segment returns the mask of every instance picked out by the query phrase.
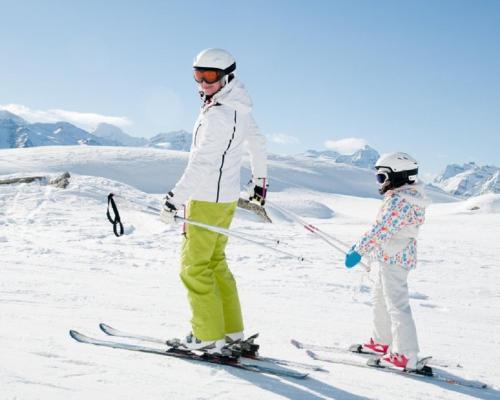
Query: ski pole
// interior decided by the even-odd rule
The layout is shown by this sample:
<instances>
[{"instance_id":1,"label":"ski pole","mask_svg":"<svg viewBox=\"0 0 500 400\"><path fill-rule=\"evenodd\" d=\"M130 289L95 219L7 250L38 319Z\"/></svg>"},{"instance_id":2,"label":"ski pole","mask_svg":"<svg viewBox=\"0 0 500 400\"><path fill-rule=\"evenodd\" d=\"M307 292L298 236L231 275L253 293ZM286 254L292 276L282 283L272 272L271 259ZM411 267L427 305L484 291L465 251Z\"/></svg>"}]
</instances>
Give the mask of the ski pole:
<instances>
[{"instance_id":1,"label":"ski pole","mask_svg":"<svg viewBox=\"0 0 500 400\"><path fill-rule=\"evenodd\" d=\"M230 230L219 227L212 226L213 228L217 228L217 232L228 236L230 235L239 237L243 239L250 238L256 241L267 242L276 245L283 244L279 239L275 239L239 232L234 230ZM134 200L129 199L117 194L111 194L114 196L134 205L140 206L142 208L138 208L139 211L146 212L153 215L158 215L161 211L160 209ZM175 219L183 218L176 215ZM210 224L206 226L211 226ZM183 221L187 223L187 221Z\"/></svg>"},{"instance_id":2,"label":"ski pole","mask_svg":"<svg viewBox=\"0 0 500 400\"><path fill-rule=\"evenodd\" d=\"M243 234L227 229L211 225L196 221L190 220L186 218L175 215L173 219L181 221L185 223L203 228L230 237L236 238L258 245L267 249L286 256L294 258L300 261L305 261L304 257L295 255L291 253L271 247L271 246L248 237L250 235ZM116 194L110 193L108 196L108 211L107 213L108 219L113 225L113 229L116 236L121 236L123 233L123 227L119 213L113 198ZM158 214L161 210L155 207L139 203L139 202L124 198L123 196L118 196L129 202L146 207L150 213ZM111 206L116 218L110 217L109 207ZM259 240L264 239L259 237Z\"/></svg>"},{"instance_id":3,"label":"ski pole","mask_svg":"<svg viewBox=\"0 0 500 400\"><path fill-rule=\"evenodd\" d=\"M323 236L323 239L328 239L334 241L348 249L349 245L342 241L323 231L314 225L306 221L293 212L286 209L274 203L270 203L268 200L268 204L275 208L279 211L287 215L300 224L307 230L314 234L319 234Z\"/></svg>"},{"instance_id":4,"label":"ski pole","mask_svg":"<svg viewBox=\"0 0 500 400\"><path fill-rule=\"evenodd\" d=\"M218 227L187 219L179 216L173 217L176 219L195 226L202 227L208 230L225 235L229 237L234 237L255 244L273 251L280 254L285 255L289 257L295 258L301 262L305 260L304 257L295 255L279 249L277 249L266 244L253 239L248 238L241 234L227 229Z\"/></svg>"},{"instance_id":5,"label":"ski pole","mask_svg":"<svg viewBox=\"0 0 500 400\"><path fill-rule=\"evenodd\" d=\"M267 204L288 216L293 220L297 222L301 225L307 230L321 239L327 243L342 254L346 255L349 247L346 243L321 230L314 225L304 220L296 214L274 203L268 201ZM363 262L359 263L369 272L371 268ZM345 248L338 247L338 244L339 244Z\"/></svg>"}]
</instances>

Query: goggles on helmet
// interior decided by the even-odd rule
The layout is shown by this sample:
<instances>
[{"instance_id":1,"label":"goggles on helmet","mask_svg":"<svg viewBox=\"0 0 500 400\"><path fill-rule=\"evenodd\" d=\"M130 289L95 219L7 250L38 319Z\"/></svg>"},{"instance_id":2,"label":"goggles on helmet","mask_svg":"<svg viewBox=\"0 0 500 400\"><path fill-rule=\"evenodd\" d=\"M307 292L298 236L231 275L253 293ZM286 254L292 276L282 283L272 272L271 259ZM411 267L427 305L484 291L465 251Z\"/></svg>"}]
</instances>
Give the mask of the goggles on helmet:
<instances>
[{"instance_id":1,"label":"goggles on helmet","mask_svg":"<svg viewBox=\"0 0 500 400\"><path fill-rule=\"evenodd\" d=\"M202 69L196 68L193 72L194 78L196 82L200 83L204 81L208 84L212 84L217 82L222 79L225 75L224 71L217 69Z\"/></svg>"},{"instance_id":2,"label":"goggles on helmet","mask_svg":"<svg viewBox=\"0 0 500 400\"><path fill-rule=\"evenodd\" d=\"M386 172L378 172L376 175L377 182L380 184L382 184L388 180L389 180L389 174Z\"/></svg>"}]
</instances>

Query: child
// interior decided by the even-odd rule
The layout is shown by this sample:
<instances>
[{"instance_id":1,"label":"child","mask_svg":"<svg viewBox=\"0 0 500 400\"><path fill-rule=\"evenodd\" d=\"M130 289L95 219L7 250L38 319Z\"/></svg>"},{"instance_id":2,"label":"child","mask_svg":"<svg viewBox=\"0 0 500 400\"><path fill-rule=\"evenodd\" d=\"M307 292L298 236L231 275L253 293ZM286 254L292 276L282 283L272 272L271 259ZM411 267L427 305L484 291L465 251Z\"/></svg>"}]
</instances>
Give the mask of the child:
<instances>
[{"instance_id":1,"label":"child","mask_svg":"<svg viewBox=\"0 0 500 400\"><path fill-rule=\"evenodd\" d=\"M415 159L405 153L392 153L383 155L379 158L375 165L380 194L383 194L383 202L374 225L352 248L347 254L345 262L346 267L351 268L360 262L362 256L372 253L379 263L379 270L373 290L373 338L362 346L382 355L382 361L409 371L417 371L422 369L424 365L419 365L418 356L419 349L415 325L410 307L407 280L409 271L416 267L417 238L419 226L424 223L426 203L422 185L417 183L418 165Z\"/></svg>"}]
</instances>

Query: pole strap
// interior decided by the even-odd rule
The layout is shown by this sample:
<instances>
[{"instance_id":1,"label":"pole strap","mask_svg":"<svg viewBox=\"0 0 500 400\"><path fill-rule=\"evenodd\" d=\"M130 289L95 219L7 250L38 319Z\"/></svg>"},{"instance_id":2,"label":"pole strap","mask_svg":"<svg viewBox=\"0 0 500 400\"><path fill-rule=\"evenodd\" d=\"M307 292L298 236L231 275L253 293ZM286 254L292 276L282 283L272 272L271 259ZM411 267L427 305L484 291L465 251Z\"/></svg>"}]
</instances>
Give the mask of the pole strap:
<instances>
[{"instance_id":1,"label":"pole strap","mask_svg":"<svg viewBox=\"0 0 500 400\"><path fill-rule=\"evenodd\" d=\"M124 232L124 228L121 220L119 212L113 197L114 195L113 193L109 193L108 197L108 201L107 212L106 214L108 219L113 226L113 230L114 234L118 237L122 236ZM112 217L110 210L110 206L113 213L114 217Z\"/></svg>"}]
</instances>

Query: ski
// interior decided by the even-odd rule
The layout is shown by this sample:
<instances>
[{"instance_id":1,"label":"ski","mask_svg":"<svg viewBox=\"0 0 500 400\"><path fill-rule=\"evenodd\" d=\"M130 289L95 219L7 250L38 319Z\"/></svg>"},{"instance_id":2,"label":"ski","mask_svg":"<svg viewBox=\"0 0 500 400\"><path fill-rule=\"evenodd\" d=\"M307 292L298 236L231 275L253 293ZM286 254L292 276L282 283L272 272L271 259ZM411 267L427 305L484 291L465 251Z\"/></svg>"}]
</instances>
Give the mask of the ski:
<instances>
[{"instance_id":1,"label":"ski","mask_svg":"<svg viewBox=\"0 0 500 400\"><path fill-rule=\"evenodd\" d=\"M348 347L335 346L325 345L320 345L301 342L292 338L291 344L299 349L315 351L329 352L352 353L366 357L379 356L382 354L364 348L362 344L354 344ZM435 366L447 368L454 364L445 361L432 358L433 359L429 359L429 364ZM455 367L459 368L463 368L460 364L456 363Z\"/></svg>"},{"instance_id":2,"label":"ski","mask_svg":"<svg viewBox=\"0 0 500 400\"><path fill-rule=\"evenodd\" d=\"M291 342L292 345L299 349L310 350L314 351L335 352L352 352L349 348L338 346L333 346L321 345L306 343L301 342L295 339L292 339ZM374 354L374 353L362 351L360 354Z\"/></svg>"},{"instance_id":3,"label":"ski","mask_svg":"<svg viewBox=\"0 0 500 400\"><path fill-rule=\"evenodd\" d=\"M174 340L166 340L154 337L137 334L119 330L112 327L104 323L98 325L103 332L110 336L126 338L147 342L160 344L170 346L173 344ZM321 367L316 365L292 361L278 358L261 356L260 355L250 356L245 356L241 358L244 360L253 360L261 362L267 362L280 365L299 368L316 371L325 372L329 372ZM254 340L259 334L255 334L245 340L245 341Z\"/></svg>"},{"instance_id":4,"label":"ski","mask_svg":"<svg viewBox=\"0 0 500 400\"><path fill-rule=\"evenodd\" d=\"M312 359L320 361L346 365L357 367L374 369L380 371L399 375L409 377L413 377L426 380L429 379L435 380L449 384L462 386L477 389L484 389L488 387L484 382L468 380L454 376L443 371L434 369L428 367L421 373L406 371L383 365L380 362L380 357L373 357L366 361L358 360L338 359L334 357L322 356L311 350L306 350L306 352Z\"/></svg>"},{"instance_id":5,"label":"ski","mask_svg":"<svg viewBox=\"0 0 500 400\"><path fill-rule=\"evenodd\" d=\"M286 369L274 368L246 362L234 357L228 357L213 355L207 353L190 351L172 347L165 349L160 349L148 346L142 346L125 343L117 341L103 340L84 335L74 330L68 332L73 339L81 343L89 344L106 347L166 356L208 363L228 366L253 372L273 374L274 375L299 379L303 379L307 377L308 373L302 373L297 371Z\"/></svg>"}]
</instances>

